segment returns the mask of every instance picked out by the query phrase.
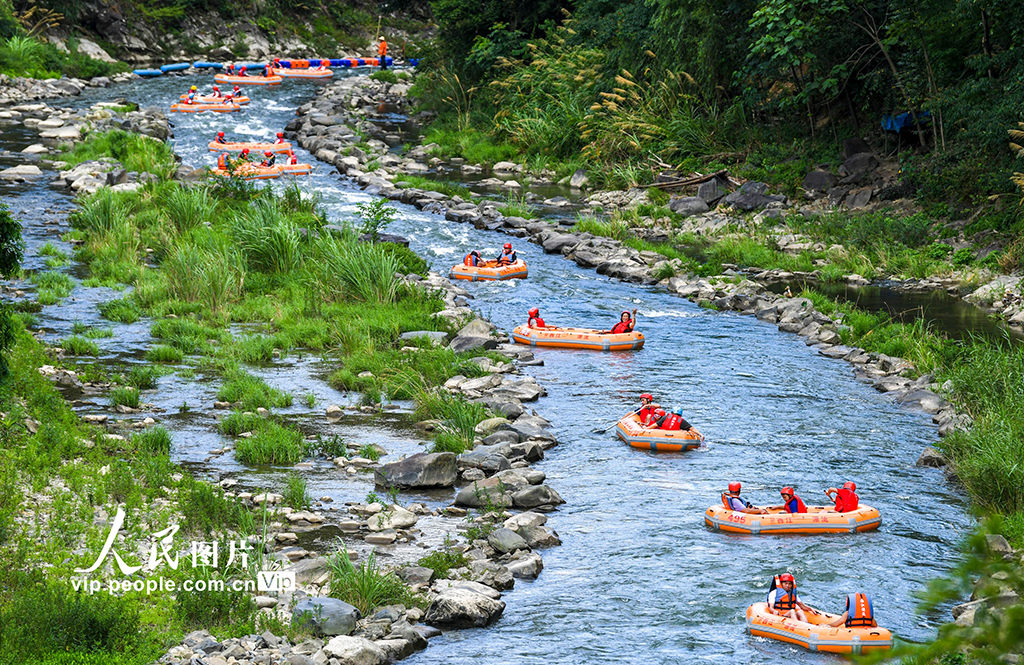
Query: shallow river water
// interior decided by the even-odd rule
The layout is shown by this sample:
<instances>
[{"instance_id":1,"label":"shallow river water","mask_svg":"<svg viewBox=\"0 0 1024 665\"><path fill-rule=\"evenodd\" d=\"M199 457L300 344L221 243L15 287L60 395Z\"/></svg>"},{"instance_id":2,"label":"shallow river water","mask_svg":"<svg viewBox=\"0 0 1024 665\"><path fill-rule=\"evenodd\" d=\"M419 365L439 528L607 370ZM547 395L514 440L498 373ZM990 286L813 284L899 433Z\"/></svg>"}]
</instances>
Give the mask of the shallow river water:
<instances>
[{"instance_id":1,"label":"shallow river water","mask_svg":"<svg viewBox=\"0 0 1024 665\"><path fill-rule=\"evenodd\" d=\"M938 437L928 415L903 410L869 385L854 380L849 365L822 357L800 339L749 317L705 310L664 290L616 282L521 241L516 247L530 266L529 280L469 285L474 307L506 331L525 320L528 308L538 306L549 325L611 326L620 310L637 308L647 344L640 352L603 354L564 350L538 350L545 366L527 368L550 393L532 407L551 422L560 442L538 466L568 503L548 519L564 546L543 551L545 570L535 582L517 581L502 619L490 628L446 633L408 663L720 663L831 662L832 658L748 635L743 627L746 606L763 598L772 574L792 570L804 601L828 611L841 611L846 593L862 590L872 594L880 623L908 641L927 640L949 613L917 617L914 594L953 565L957 541L971 524L961 493L939 471L914 467L919 452ZM824 502L823 489L853 479L863 502L879 508L884 520L878 532L821 537L731 536L704 527L703 512L733 480L744 482L744 496L755 503L779 503L779 487L792 484L809 504ZM223 444L209 409L217 385L197 370L195 379L162 377L159 391L143 398L166 410L159 418L176 434L172 457L214 477L231 474L250 486L279 484L282 471L246 470L228 454L208 461L208 451ZM395 456L420 449L403 416L350 417L337 426L322 425L323 406L355 398L335 392L323 381L331 362L295 354L270 367L254 369L274 385L294 391L297 403L284 412L309 423L309 429L358 441L378 441ZM205 146L216 130L269 139L293 117L294 109L309 99L315 84L289 82L277 90L252 90L253 108L241 116L175 116L175 150L193 167L214 162ZM607 434L592 433L637 406L640 393L652 391L662 405L684 406L686 417L707 435L707 447L683 454L655 454L632 449ZM472 247L495 253L506 238L395 203L401 214L390 230L410 238L411 246L442 273ZM30 254L65 226L43 226L46 220L61 220L69 206L67 196L38 185L3 191L25 222ZM45 309L39 320L52 341L66 335L75 320L101 326L95 303L121 295L110 290L77 288L72 301ZM87 99L52 103L62 107L118 96L166 107L197 78L164 78L91 93ZM332 220L355 216L355 205L370 197L320 163L304 187L318 189ZM98 340L107 361L138 362L149 340L147 320L128 326L113 324L115 338ZM368 484L345 478L325 464L309 472L312 495L361 500ZM440 505L451 501L451 493L409 497ZM105 397L85 397L84 410L104 411ZM30 142L30 136L7 136L4 148ZM298 398L313 391L317 404L311 409ZM205 407L179 414L181 402Z\"/></svg>"}]
</instances>

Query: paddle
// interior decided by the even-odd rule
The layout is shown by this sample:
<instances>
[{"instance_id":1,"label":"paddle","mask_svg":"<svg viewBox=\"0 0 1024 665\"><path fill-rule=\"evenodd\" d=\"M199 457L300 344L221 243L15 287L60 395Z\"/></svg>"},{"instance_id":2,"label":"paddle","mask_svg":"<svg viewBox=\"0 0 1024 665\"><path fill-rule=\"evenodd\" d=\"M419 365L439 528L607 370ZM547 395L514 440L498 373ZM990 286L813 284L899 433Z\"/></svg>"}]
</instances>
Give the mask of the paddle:
<instances>
[{"instance_id":1,"label":"paddle","mask_svg":"<svg viewBox=\"0 0 1024 665\"><path fill-rule=\"evenodd\" d=\"M591 432L601 434L605 433L617 424L621 418L619 418L609 426L602 429L593 429ZM627 417L630 415L634 415L640 411L644 407L640 407L635 410L626 416Z\"/></svg>"}]
</instances>

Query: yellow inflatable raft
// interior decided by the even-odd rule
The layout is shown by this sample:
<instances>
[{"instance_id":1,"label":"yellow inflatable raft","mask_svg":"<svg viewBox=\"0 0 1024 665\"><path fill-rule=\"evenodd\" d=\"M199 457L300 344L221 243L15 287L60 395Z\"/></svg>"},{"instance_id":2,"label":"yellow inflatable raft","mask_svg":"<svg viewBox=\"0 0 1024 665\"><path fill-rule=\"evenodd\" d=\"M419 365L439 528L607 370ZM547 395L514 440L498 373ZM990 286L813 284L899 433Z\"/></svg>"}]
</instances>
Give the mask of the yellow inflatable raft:
<instances>
[{"instance_id":1,"label":"yellow inflatable raft","mask_svg":"<svg viewBox=\"0 0 1024 665\"><path fill-rule=\"evenodd\" d=\"M639 414L630 414L619 421L616 426L616 435L629 445L635 448L664 452L680 452L698 448L704 440L703 435L694 428L687 430L667 430L645 427L641 424Z\"/></svg>"},{"instance_id":2,"label":"yellow inflatable raft","mask_svg":"<svg viewBox=\"0 0 1024 665\"><path fill-rule=\"evenodd\" d=\"M739 512L728 509L724 504L710 506L705 513L705 524L716 530L735 533L754 534L810 534L833 533L853 533L878 529L882 522L879 511L875 508L862 504L854 511L840 513L836 512L820 512L829 508L824 506L807 506L808 513L789 514L782 509L769 509L768 514L752 514Z\"/></svg>"},{"instance_id":3,"label":"yellow inflatable raft","mask_svg":"<svg viewBox=\"0 0 1024 665\"><path fill-rule=\"evenodd\" d=\"M637 350L643 347L644 339L642 333L634 332L619 334L612 334L593 329L548 327L542 328L531 328L524 324L513 329L512 336L514 341L521 344L540 347L550 347L607 351Z\"/></svg>"},{"instance_id":4,"label":"yellow inflatable raft","mask_svg":"<svg viewBox=\"0 0 1024 665\"><path fill-rule=\"evenodd\" d=\"M522 279L527 277L528 272L526 263L520 259L511 264L499 265L496 260L485 261L476 266L471 266L460 264L453 266L450 271L449 278L473 281L490 281L514 279Z\"/></svg>"},{"instance_id":5,"label":"yellow inflatable raft","mask_svg":"<svg viewBox=\"0 0 1024 665\"><path fill-rule=\"evenodd\" d=\"M218 104L188 104L181 102L170 105L171 112L192 113L214 112L221 113L236 112L241 111L241 106L234 104L216 103Z\"/></svg>"},{"instance_id":6,"label":"yellow inflatable raft","mask_svg":"<svg viewBox=\"0 0 1024 665\"><path fill-rule=\"evenodd\" d=\"M283 154L292 150L292 144L288 142L278 144L274 143L244 142L235 142L219 143L215 141L211 141L208 146L210 152L240 152L245 149L247 149L254 153L262 153L266 151Z\"/></svg>"},{"instance_id":7,"label":"yellow inflatable raft","mask_svg":"<svg viewBox=\"0 0 1024 665\"><path fill-rule=\"evenodd\" d=\"M846 654L861 654L892 649L892 635L888 629L877 627L852 628L842 627L830 627L823 625L835 620L839 616L821 612L808 613L808 623L785 618L768 612L767 602L759 602L748 607L746 615L746 626L751 635L773 639L797 645L812 651Z\"/></svg>"},{"instance_id":8,"label":"yellow inflatable raft","mask_svg":"<svg viewBox=\"0 0 1024 665\"><path fill-rule=\"evenodd\" d=\"M279 76L239 76L224 74L216 74L214 78L215 82L219 84L244 85L253 85L274 86L282 84L283 78Z\"/></svg>"},{"instance_id":9,"label":"yellow inflatable raft","mask_svg":"<svg viewBox=\"0 0 1024 665\"><path fill-rule=\"evenodd\" d=\"M331 78L333 75L333 71L329 69L305 68L276 68L272 70L274 75L286 78L321 79Z\"/></svg>"},{"instance_id":10,"label":"yellow inflatable raft","mask_svg":"<svg viewBox=\"0 0 1024 665\"><path fill-rule=\"evenodd\" d=\"M225 103L225 100L230 98L227 96L217 97L209 95L197 95L193 98L196 103L211 104L220 104ZM246 105L250 103L250 99L246 96L241 96L235 97L230 97L231 102L240 105ZM179 99L184 102L188 98L188 94L182 94Z\"/></svg>"}]
</instances>

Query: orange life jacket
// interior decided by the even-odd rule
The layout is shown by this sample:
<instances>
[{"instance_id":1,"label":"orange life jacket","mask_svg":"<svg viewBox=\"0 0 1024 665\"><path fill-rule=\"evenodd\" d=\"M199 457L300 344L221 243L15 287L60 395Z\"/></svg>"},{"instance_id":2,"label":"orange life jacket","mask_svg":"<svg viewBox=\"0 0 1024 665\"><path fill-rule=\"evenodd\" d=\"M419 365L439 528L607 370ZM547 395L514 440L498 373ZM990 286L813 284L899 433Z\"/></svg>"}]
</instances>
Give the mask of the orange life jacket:
<instances>
[{"instance_id":1,"label":"orange life jacket","mask_svg":"<svg viewBox=\"0 0 1024 665\"><path fill-rule=\"evenodd\" d=\"M227 159L227 154L222 153L218 159L218 164L219 168L226 170L228 168Z\"/></svg>"},{"instance_id":2,"label":"orange life jacket","mask_svg":"<svg viewBox=\"0 0 1024 665\"><path fill-rule=\"evenodd\" d=\"M855 593L848 595L846 608L847 618L845 623L846 627L878 627L874 616L872 603L869 595L862 593Z\"/></svg>"},{"instance_id":3,"label":"orange life jacket","mask_svg":"<svg viewBox=\"0 0 1024 665\"><path fill-rule=\"evenodd\" d=\"M380 57L385 57L387 53L387 45L386 41L380 41L378 48L378 52Z\"/></svg>"},{"instance_id":4,"label":"orange life jacket","mask_svg":"<svg viewBox=\"0 0 1024 665\"><path fill-rule=\"evenodd\" d=\"M778 575L774 577L768 596L773 591L777 589L779 592L775 598L773 609L785 611L795 609L797 600L796 588L795 581L792 591L788 592L781 586L781 582Z\"/></svg>"},{"instance_id":5,"label":"orange life jacket","mask_svg":"<svg viewBox=\"0 0 1024 665\"><path fill-rule=\"evenodd\" d=\"M479 254L476 252L469 252L464 258L464 265L473 267L477 266L480 260Z\"/></svg>"}]
</instances>

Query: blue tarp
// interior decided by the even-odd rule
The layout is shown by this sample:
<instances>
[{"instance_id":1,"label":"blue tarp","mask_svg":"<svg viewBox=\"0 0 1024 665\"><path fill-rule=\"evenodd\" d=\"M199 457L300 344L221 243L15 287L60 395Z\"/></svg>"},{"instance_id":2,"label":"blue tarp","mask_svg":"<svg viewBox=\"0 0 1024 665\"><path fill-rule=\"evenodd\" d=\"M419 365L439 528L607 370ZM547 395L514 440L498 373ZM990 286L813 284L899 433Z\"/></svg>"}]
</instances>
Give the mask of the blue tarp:
<instances>
[{"instance_id":1,"label":"blue tarp","mask_svg":"<svg viewBox=\"0 0 1024 665\"><path fill-rule=\"evenodd\" d=\"M913 116L908 112L895 115L886 115L882 117L881 126L884 131L900 132L904 129L913 129L915 124ZM931 114L929 110L918 112L918 118L922 125L930 123Z\"/></svg>"}]
</instances>

